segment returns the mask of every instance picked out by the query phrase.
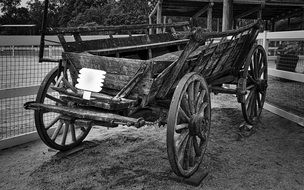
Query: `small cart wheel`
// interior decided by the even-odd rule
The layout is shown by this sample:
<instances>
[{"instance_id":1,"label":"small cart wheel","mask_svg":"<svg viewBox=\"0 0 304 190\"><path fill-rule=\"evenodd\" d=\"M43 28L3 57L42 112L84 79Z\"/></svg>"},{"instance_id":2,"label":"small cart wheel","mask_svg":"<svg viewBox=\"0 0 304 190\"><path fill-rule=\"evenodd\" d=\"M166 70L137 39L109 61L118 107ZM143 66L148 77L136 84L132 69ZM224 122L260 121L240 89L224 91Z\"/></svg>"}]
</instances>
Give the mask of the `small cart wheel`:
<instances>
[{"instance_id":1,"label":"small cart wheel","mask_svg":"<svg viewBox=\"0 0 304 190\"><path fill-rule=\"evenodd\" d=\"M61 114L50 112L45 112L41 110L36 110L34 114L35 119L35 123L37 131L40 137L45 144L51 148L62 151L70 149L78 145L82 142L89 132L92 126L86 125L88 126L83 125L79 126L72 122L68 122L65 117L64 121ZM72 80L70 75L69 70L63 71L58 74L59 71L58 66L50 71L44 79L37 93L36 102L39 103L54 105L66 105L66 103L60 98L60 94L52 89L50 87L61 87L65 88L62 81L64 77L68 81Z\"/></svg>"},{"instance_id":2,"label":"small cart wheel","mask_svg":"<svg viewBox=\"0 0 304 190\"><path fill-rule=\"evenodd\" d=\"M243 96L243 101L241 102L242 112L245 119L249 124L255 124L258 120L261 114L266 97L267 81L268 76L267 71L267 58L265 50L262 46L258 45L251 51L249 55L244 69L242 87L242 91L245 92Z\"/></svg>"},{"instance_id":3,"label":"small cart wheel","mask_svg":"<svg viewBox=\"0 0 304 190\"><path fill-rule=\"evenodd\" d=\"M170 164L175 174L184 177L190 177L198 168L203 159L206 150L209 137L211 120L211 104L209 90L206 81L199 75L194 72L186 75L179 82L172 99L168 115L167 130L167 151Z\"/></svg>"}]
</instances>

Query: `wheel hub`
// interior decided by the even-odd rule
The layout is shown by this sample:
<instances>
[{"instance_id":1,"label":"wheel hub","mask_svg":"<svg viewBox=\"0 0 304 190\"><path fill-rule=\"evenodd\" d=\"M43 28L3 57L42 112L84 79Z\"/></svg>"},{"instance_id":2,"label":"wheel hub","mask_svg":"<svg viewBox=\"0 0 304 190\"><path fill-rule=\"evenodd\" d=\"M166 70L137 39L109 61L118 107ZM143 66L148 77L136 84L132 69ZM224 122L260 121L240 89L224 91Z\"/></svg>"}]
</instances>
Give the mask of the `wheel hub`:
<instances>
[{"instance_id":1,"label":"wheel hub","mask_svg":"<svg viewBox=\"0 0 304 190\"><path fill-rule=\"evenodd\" d=\"M200 115L198 114L196 114L192 116L189 123L189 133L191 136L195 136L199 135L204 128L206 124L206 122L204 118Z\"/></svg>"},{"instance_id":2,"label":"wheel hub","mask_svg":"<svg viewBox=\"0 0 304 190\"><path fill-rule=\"evenodd\" d=\"M263 80L261 79L257 81L257 87L260 92L262 92L266 91L267 87L268 87L267 80Z\"/></svg>"}]
</instances>

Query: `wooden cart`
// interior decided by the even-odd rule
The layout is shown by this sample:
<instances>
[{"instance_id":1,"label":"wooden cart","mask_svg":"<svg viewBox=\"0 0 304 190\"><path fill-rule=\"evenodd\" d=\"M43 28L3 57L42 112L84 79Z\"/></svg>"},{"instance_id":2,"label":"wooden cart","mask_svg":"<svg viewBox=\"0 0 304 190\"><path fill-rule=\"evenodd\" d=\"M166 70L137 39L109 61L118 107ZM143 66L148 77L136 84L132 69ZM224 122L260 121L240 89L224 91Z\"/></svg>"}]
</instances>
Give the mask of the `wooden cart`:
<instances>
[{"instance_id":1,"label":"wooden cart","mask_svg":"<svg viewBox=\"0 0 304 190\"><path fill-rule=\"evenodd\" d=\"M88 134L92 125L99 125L109 127L115 127L121 124L131 126L139 127L156 122L167 125L167 151L170 164L174 172L179 176L190 177L198 168L203 159L209 137L211 121L211 111L210 92L236 94L237 100L241 105L244 118L248 123L253 124L260 116L266 96L267 80L267 63L266 54L262 46L256 44L256 39L262 24L257 22L239 29L225 32L207 32L200 28L193 28L186 39L175 39L162 41L168 44L183 41L187 42L183 50L168 53L155 57L151 55L155 49L164 47L155 42L141 49L137 48L138 39L133 37L124 38L131 44L120 46L118 40L111 38L106 41L98 41L84 42L79 34L81 29L59 30L55 31L60 35L67 32L75 35L76 42L68 43L59 35L65 51L62 55L62 62L45 77L38 92L36 101L26 103L24 108L35 110L35 121L37 130L41 138L49 147L59 150L68 150L80 144ZM83 99L84 91L76 88L79 71L83 68L88 68L107 71L101 92L92 92L90 100ZM137 53L142 50L149 50L141 59L131 59L121 55L127 52ZM160 114L158 120L145 117L150 111L155 111ZM224 88L223 84L235 85L236 89ZM158 34L155 38L160 39L168 34ZM104 44L119 44L114 47L105 47ZM152 36L144 35L144 39L151 39ZM162 116L166 113L167 117Z\"/></svg>"}]
</instances>

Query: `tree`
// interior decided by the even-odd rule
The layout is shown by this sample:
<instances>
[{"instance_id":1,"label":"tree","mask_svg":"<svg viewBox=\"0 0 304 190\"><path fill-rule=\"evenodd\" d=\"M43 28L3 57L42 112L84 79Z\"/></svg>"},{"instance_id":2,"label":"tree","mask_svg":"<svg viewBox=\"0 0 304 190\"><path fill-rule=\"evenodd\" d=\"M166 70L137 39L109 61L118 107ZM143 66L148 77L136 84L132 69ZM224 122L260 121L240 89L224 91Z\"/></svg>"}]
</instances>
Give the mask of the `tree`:
<instances>
[{"instance_id":1,"label":"tree","mask_svg":"<svg viewBox=\"0 0 304 190\"><path fill-rule=\"evenodd\" d=\"M107 19L107 22L104 24L111 25L120 25L125 24L123 25L136 24L141 24L148 23L148 16L150 11L150 7L151 5L148 0L121 0L116 3Z\"/></svg>"},{"instance_id":2,"label":"tree","mask_svg":"<svg viewBox=\"0 0 304 190\"><path fill-rule=\"evenodd\" d=\"M58 27L60 26L59 23L61 16L62 12L62 8L64 5L64 1L62 0L50 0L49 4L48 17L47 22L48 20L48 26L53 27ZM39 0L32 0L27 3L29 8L29 10L30 20L37 25L37 32L39 31L42 25L43 17L44 6L44 2L42 2Z\"/></svg>"},{"instance_id":3,"label":"tree","mask_svg":"<svg viewBox=\"0 0 304 190\"><path fill-rule=\"evenodd\" d=\"M0 0L0 8L1 12L5 14L6 13L12 10L13 9L14 9L20 5L21 0Z\"/></svg>"},{"instance_id":4,"label":"tree","mask_svg":"<svg viewBox=\"0 0 304 190\"><path fill-rule=\"evenodd\" d=\"M0 0L0 9L3 14L0 17L0 24L29 24L31 21L29 17L29 13L27 9L23 7L18 7L20 4L20 0ZM7 32L10 34L18 34L23 29L19 29L13 28L15 29L6 29L8 30L4 32L6 33ZM3 32L0 33L4 34Z\"/></svg>"}]
</instances>

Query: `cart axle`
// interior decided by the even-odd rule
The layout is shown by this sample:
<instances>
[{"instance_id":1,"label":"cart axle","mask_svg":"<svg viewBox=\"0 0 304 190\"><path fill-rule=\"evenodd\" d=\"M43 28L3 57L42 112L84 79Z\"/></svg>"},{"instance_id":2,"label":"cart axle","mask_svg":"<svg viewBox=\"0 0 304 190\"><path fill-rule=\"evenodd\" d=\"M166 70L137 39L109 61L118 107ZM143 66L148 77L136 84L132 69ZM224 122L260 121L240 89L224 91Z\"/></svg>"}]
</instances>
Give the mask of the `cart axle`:
<instances>
[{"instance_id":1,"label":"cart axle","mask_svg":"<svg viewBox=\"0 0 304 190\"><path fill-rule=\"evenodd\" d=\"M117 126L120 124L124 124L130 126L136 126L134 127L139 128L147 124L143 118L134 119L136 118L127 117L116 114L93 111L85 109L79 108L72 108L64 106L58 106L45 104L34 102L28 102L24 104L24 108L26 109L37 110L45 112L53 112L61 114L68 117L73 118L76 120L80 119L83 120L91 120L93 124L103 123L107 125L113 126Z\"/></svg>"}]
</instances>

